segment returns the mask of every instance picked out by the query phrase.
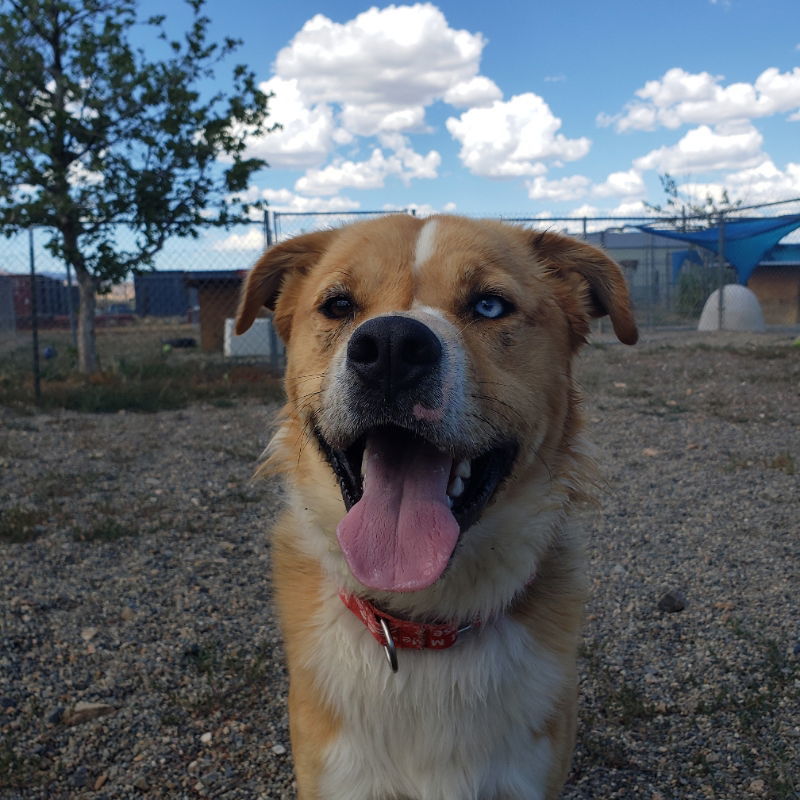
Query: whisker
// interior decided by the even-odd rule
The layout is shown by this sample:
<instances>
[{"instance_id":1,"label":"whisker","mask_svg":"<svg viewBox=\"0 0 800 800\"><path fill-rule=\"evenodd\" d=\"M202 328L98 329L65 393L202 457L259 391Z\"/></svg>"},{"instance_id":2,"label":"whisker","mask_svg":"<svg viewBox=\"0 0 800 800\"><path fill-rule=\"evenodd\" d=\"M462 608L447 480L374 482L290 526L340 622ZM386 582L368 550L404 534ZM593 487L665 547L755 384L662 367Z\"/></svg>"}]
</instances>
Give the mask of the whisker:
<instances>
[{"instance_id":1,"label":"whisker","mask_svg":"<svg viewBox=\"0 0 800 800\"><path fill-rule=\"evenodd\" d=\"M309 415L304 422L299 434L297 445L298 453L297 464L299 465L305 446L312 440L313 432L313 418Z\"/></svg>"},{"instance_id":2,"label":"whisker","mask_svg":"<svg viewBox=\"0 0 800 800\"><path fill-rule=\"evenodd\" d=\"M307 394L299 396L297 399L298 403L312 397L319 396L323 394L323 390L322 389L316 391L307 393ZM306 406L309 404L305 404Z\"/></svg>"},{"instance_id":3,"label":"whisker","mask_svg":"<svg viewBox=\"0 0 800 800\"><path fill-rule=\"evenodd\" d=\"M324 372L316 374L302 375L291 378L287 378L287 380L294 381L306 380L310 380L316 378L324 378L328 372L324 371Z\"/></svg>"},{"instance_id":4,"label":"whisker","mask_svg":"<svg viewBox=\"0 0 800 800\"><path fill-rule=\"evenodd\" d=\"M479 320L472 319L465 322L462 327L458 331L459 335L463 334L469 327L475 325Z\"/></svg>"},{"instance_id":5,"label":"whisker","mask_svg":"<svg viewBox=\"0 0 800 800\"><path fill-rule=\"evenodd\" d=\"M509 388L508 384L503 382L498 381L476 380L476 384L489 386L490 385L499 386L505 388Z\"/></svg>"}]
</instances>

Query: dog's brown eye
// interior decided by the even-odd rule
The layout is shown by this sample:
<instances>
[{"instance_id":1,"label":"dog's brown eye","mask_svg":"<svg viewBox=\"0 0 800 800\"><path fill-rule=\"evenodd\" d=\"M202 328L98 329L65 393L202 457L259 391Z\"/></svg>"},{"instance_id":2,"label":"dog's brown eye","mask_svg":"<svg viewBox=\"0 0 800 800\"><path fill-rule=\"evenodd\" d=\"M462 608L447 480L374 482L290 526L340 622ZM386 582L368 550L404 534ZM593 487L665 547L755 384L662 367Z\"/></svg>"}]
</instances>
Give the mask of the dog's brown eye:
<instances>
[{"instance_id":1,"label":"dog's brown eye","mask_svg":"<svg viewBox=\"0 0 800 800\"><path fill-rule=\"evenodd\" d=\"M471 306L474 313L478 316L490 319L495 319L507 315L514 307L506 300L498 295L492 294L483 294L474 299Z\"/></svg>"},{"instance_id":2,"label":"dog's brown eye","mask_svg":"<svg viewBox=\"0 0 800 800\"><path fill-rule=\"evenodd\" d=\"M328 298L321 306L320 310L324 315L331 319L343 319L352 316L355 311L355 304L349 296L344 294L338 294Z\"/></svg>"}]
</instances>

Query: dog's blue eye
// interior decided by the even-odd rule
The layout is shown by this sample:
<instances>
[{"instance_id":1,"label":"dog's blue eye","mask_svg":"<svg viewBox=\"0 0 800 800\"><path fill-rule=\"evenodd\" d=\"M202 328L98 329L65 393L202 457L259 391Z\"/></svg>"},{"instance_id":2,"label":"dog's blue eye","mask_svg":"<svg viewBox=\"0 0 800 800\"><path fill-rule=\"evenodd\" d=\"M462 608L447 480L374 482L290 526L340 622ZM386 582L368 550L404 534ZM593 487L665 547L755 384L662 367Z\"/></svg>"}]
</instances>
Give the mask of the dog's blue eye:
<instances>
[{"instance_id":1,"label":"dog's blue eye","mask_svg":"<svg viewBox=\"0 0 800 800\"><path fill-rule=\"evenodd\" d=\"M321 305L320 310L323 314L331 319L342 319L353 315L355 308L354 301L348 296L340 293L329 298Z\"/></svg>"},{"instance_id":2,"label":"dog's blue eye","mask_svg":"<svg viewBox=\"0 0 800 800\"><path fill-rule=\"evenodd\" d=\"M479 296L473 305L473 309L476 314L485 318L494 319L498 318L508 313L510 309L510 305L506 300L496 295L487 294Z\"/></svg>"}]
</instances>

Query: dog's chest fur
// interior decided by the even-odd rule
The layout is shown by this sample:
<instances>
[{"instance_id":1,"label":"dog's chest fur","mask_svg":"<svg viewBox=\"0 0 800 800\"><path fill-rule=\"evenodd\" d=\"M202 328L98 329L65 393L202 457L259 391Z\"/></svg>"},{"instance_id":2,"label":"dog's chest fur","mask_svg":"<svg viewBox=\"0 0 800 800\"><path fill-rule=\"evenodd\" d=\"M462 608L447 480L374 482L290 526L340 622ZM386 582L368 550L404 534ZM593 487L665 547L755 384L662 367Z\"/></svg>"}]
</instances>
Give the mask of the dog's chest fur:
<instances>
[{"instance_id":1,"label":"dog's chest fur","mask_svg":"<svg viewBox=\"0 0 800 800\"><path fill-rule=\"evenodd\" d=\"M465 635L453 648L445 651L399 651L400 671L392 675L380 646L333 593L324 603L325 623L319 627L309 667L315 672L322 693L340 718L340 729L324 756L319 795L327 800L472 800L542 800L552 757L551 743L542 730L565 683L564 670L554 655L541 646L524 626L505 616Z\"/></svg>"}]
</instances>

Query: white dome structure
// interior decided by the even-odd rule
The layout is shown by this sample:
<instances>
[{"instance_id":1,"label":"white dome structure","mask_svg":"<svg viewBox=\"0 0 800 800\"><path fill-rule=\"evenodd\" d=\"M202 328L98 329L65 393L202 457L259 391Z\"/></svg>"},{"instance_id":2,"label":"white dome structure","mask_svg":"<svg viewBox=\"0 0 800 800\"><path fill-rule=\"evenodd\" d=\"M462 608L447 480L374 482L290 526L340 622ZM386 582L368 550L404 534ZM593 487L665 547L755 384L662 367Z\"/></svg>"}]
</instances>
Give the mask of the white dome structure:
<instances>
[{"instance_id":1,"label":"white dome structure","mask_svg":"<svg viewBox=\"0 0 800 800\"><path fill-rule=\"evenodd\" d=\"M716 290L710 295L705 304L698 325L698 331L715 331L719 330L757 332L763 332L765 328L764 317L756 295L749 289L739 284L727 284L722 291L722 319L720 325L719 300L720 289Z\"/></svg>"}]
</instances>

